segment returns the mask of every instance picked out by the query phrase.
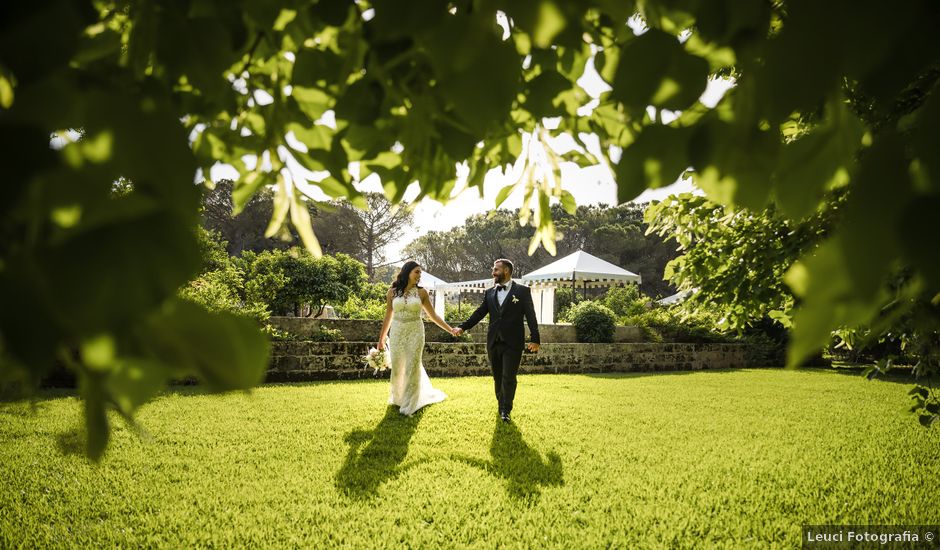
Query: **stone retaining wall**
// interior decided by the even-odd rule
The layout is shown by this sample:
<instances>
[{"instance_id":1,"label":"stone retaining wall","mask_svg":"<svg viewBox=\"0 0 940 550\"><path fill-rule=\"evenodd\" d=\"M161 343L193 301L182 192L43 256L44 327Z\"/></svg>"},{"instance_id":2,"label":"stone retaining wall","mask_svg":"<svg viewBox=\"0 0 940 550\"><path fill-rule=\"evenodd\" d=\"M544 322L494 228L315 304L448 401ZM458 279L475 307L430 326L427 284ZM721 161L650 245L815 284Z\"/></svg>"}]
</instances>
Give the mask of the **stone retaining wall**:
<instances>
[{"instance_id":1,"label":"stone retaining wall","mask_svg":"<svg viewBox=\"0 0 940 550\"><path fill-rule=\"evenodd\" d=\"M524 354L519 373L591 373L645 371L668 371L780 366L764 362L767 354L743 344L619 343L611 344L545 343L538 354ZM323 343L296 341L274 343L268 381L371 378L376 376L371 369L364 368L362 358L372 344L364 342ZM484 343L443 343L427 342L424 351L424 365L430 376L453 376L490 375ZM388 377L387 372L376 375Z\"/></svg>"},{"instance_id":2,"label":"stone retaining wall","mask_svg":"<svg viewBox=\"0 0 940 550\"><path fill-rule=\"evenodd\" d=\"M315 319L292 317L271 317L270 323L280 329L289 332L302 340L307 338L321 326L340 330L348 342L368 342L377 341L382 321L361 320ZM565 343L573 343L577 341L574 327L569 324L540 325L539 330L542 342ZM642 331L637 327L620 326L615 328L614 341L618 343L633 342L643 342ZM431 322L425 322L426 342L443 342L450 336ZM473 338L474 342L485 343L488 323L482 322L467 333ZM469 307L466 315L469 316L472 311ZM528 330L526 326L526 334L528 339Z\"/></svg>"}]
</instances>

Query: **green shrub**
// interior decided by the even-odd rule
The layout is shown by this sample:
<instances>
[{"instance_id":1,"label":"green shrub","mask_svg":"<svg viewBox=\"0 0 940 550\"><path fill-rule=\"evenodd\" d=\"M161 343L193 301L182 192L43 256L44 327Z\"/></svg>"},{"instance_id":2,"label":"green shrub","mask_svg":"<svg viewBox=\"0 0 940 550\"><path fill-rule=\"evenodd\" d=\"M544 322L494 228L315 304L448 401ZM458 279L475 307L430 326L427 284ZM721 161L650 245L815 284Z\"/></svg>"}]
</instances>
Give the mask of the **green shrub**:
<instances>
[{"instance_id":1,"label":"green shrub","mask_svg":"<svg viewBox=\"0 0 940 550\"><path fill-rule=\"evenodd\" d=\"M339 318L349 319L383 320L386 309L386 294L388 290L388 285L381 283L366 283L344 303L334 308Z\"/></svg>"},{"instance_id":2,"label":"green shrub","mask_svg":"<svg viewBox=\"0 0 940 550\"><path fill-rule=\"evenodd\" d=\"M634 315L625 316L620 318L621 324L640 327L647 341L658 342L664 341L682 343L712 343L733 341L735 339L723 333L717 328L718 322L714 315L703 313L690 313L677 306L669 307L655 307Z\"/></svg>"},{"instance_id":3,"label":"green shrub","mask_svg":"<svg viewBox=\"0 0 940 550\"><path fill-rule=\"evenodd\" d=\"M341 342L345 341L345 338L340 330L329 328L321 324L308 336L307 340L315 342Z\"/></svg>"},{"instance_id":4,"label":"green shrub","mask_svg":"<svg viewBox=\"0 0 940 550\"><path fill-rule=\"evenodd\" d=\"M301 249L296 248L288 250L270 250L259 253L245 252L237 262L246 275L246 293L250 299L263 300L273 313L282 315L293 313L298 316L306 305L311 307L310 315L318 315L326 305L344 304L350 297L361 289L366 279L364 265L344 254L314 258Z\"/></svg>"},{"instance_id":5,"label":"green shrub","mask_svg":"<svg viewBox=\"0 0 940 550\"><path fill-rule=\"evenodd\" d=\"M652 305L650 299L641 293L637 285L630 284L623 287L614 287L609 289L601 302L613 311L616 316L621 317L641 314L648 309Z\"/></svg>"},{"instance_id":6,"label":"green shrub","mask_svg":"<svg viewBox=\"0 0 940 550\"><path fill-rule=\"evenodd\" d=\"M272 311L276 311L273 307L282 288L288 284L289 280L283 268L280 264L280 255L266 252L258 253L251 251L244 251L240 256L232 259L233 263L245 274L245 283L243 289L244 296L247 301L264 303Z\"/></svg>"},{"instance_id":7,"label":"green shrub","mask_svg":"<svg viewBox=\"0 0 940 550\"><path fill-rule=\"evenodd\" d=\"M586 343L609 343L613 341L616 316L609 308L597 302L591 301L585 301L572 306L569 316L575 328L578 341Z\"/></svg>"},{"instance_id":8,"label":"green shrub","mask_svg":"<svg viewBox=\"0 0 940 550\"><path fill-rule=\"evenodd\" d=\"M641 314L635 316L623 318L622 319L620 324L627 326L635 326L639 328L643 336L643 340L647 342L662 343L665 339L663 335L658 328L651 323L647 316Z\"/></svg>"},{"instance_id":9,"label":"green shrub","mask_svg":"<svg viewBox=\"0 0 940 550\"><path fill-rule=\"evenodd\" d=\"M207 231L199 226L198 231L199 242L202 255L203 265L199 275L179 290L178 294L181 298L202 306L212 312L227 312L252 318L262 324L266 323L270 314L263 303L246 299L244 291L245 283L244 273L235 264L228 255L225 248L226 244L221 238L219 232Z\"/></svg>"},{"instance_id":10,"label":"green shrub","mask_svg":"<svg viewBox=\"0 0 940 550\"><path fill-rule=\"evenodd\" d=\"M232 264L230 257L227 251L227 243L222 237L220 232L206 229L201 226L197 226L197 236L201 255L203 262L201 273L223 269Z\"/></svg>"},{"instance_id":11,"label":"green shrub","mask_svg":"<svg viewBox=\"0 0 940 550\"><path fill-rule=\"evenodd\" d=\"M555 306L556 318L561 322L571 322L570 317L570 310L572 306L583 301L582 296L573 289L562 287L555 290Z\"/></svg>"},{"instance_id":12,"label":"green shrub","mask_svg":"<svg viewBox=\"0 0 940 550\"><path fill-rule=\"evenodd\" d=\"M238 290L241 283L238 271L233 268L206 272L191 281L179 291L180 297L184 299L200 305L213 312L224 312L240 313L242 308L242 301L239 295Z\"/></svg>"},{"instance_id":13,"label":"green shrub","mask_svg":"<svg viewBox=\"0 0 940 550\"><path fill-rule=\"evenodd\" d=\"M445 303L445 321L453 325L455 323L459 324L467 319L479 305L479 301L465 300L459 306L456 304Z\"/></svg>"}]
</instances>

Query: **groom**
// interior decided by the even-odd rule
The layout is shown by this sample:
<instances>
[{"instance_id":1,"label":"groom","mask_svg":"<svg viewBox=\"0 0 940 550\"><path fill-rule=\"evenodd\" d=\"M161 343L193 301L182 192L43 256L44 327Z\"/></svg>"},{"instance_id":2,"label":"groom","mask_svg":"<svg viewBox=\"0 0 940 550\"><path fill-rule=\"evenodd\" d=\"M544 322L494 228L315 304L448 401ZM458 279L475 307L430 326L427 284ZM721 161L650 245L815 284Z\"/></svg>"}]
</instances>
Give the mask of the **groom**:
<instances>
[{"instance_id":1,"label":"groom","mask_svg":"<svg viewBox=\"0 0 940 550\"><path fill-rule=\"evenodd\" d=\"M509 422L517 383L517 374L523 352L524 338L523 315L528 325L532 341L525 347L532 352L538 352L540 345L540 338L530 287L512 282L513 263L507 259L499 259L494 262L492 274L496 286L486 290L482 303L469 319L454 329L454 335L458 336L475 326L489 313L490 318L487 339L487 350L495 384L495 389L501 419L505 422Z\"/></svg>"}]
</instances>

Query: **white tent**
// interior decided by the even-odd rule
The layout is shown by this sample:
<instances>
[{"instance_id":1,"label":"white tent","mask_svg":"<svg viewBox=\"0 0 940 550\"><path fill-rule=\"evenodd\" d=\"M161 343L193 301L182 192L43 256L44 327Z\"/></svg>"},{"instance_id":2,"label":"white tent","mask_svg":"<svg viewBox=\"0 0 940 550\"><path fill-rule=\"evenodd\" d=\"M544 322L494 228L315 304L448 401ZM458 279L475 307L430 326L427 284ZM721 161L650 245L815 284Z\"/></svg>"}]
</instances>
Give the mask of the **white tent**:
<instances>
[{"instance_id":1,"label":"white tent","mask_svg":"<svg viewBox=\"0 0 940 550\"><path fill-rule=\"evenodd\" d=\"M687 299L696 289L692 289L679 292L662 299L658 300L657 303L661 305L669 305L681 303Z\"/></svg>"},{"instance_id":2,"label":"white tent","mask_svg":"<svg viewBox=\"0 0 940 550\"><path fill-rule=\"evenodd\" d=\"M568 286L586 288L604 287L627 283L640 285L641 279L640 275L633 273L581 250L527 274L522 277L522 283L532 286L534 303L540 322L554 322L554 296L555 288Z\"/></svg>"},{"instance_id":3,"label":"white tent","mask_svg":"<svg viewBox=\"0 0 940 550\"><path fill-rule=\"evenodd\" d=\"M450 283L442 283L436 287L435 299L434 303L436 312L443 318L445 313L445 293L461 293L465 292L478 293L482 293L494 286L494 280L492 278L474 280ZM521 283L521 279L514 279L515 282Z\"/></svg>"},{"instance_id":4,"label":"white tent","mask_svg":"<svg viewBox=\"0 0 940 550\"><path fill-rule=\"evenodd\" d=\"M640 275L633 273L581 250L527 274L521 278L525 284L543 284L551 282L555 286L580 286L584 284L589 287L609 286L619 283L641 283Z\"/></svg>"},{"instance_id":5,"label":"white tent","mask_svg":"<svg viewBox=\"0 0 940 550\"><path fill-rule=\"evenodd\" d=\"M431 274L426 271L422 271L420 281L418 285L424 288L430 292L436 290L440 286L449 284L448 283L437 277Z\"/></svg>"}]
</instances>

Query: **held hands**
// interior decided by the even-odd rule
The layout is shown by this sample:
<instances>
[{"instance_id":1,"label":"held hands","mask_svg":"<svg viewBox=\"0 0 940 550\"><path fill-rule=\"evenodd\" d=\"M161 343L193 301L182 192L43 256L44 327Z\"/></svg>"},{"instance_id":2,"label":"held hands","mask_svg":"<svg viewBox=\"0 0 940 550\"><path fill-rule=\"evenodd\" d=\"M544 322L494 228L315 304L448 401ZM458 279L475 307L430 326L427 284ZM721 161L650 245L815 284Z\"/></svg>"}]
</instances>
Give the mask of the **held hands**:
<instances>
[{"instance_id":1,"label":"held hands","mask_svg":"<svg viewBox=\"0 0 940 550\"><path fill-rule=\"evenodd\" d=\"M461 336L464 332L463 328L459 328L453 327L455 328L451 328L451 334L456 337L457 337Z\"/></svg>"},{"instance_id":2,"label":"held hands","mask_svg":"<svg viewBox=\"0 0 940 550\"><path fill-rule=\"evenodd\" d=\"M536 343L530 343L526 346L529 352L536 353L538 352L540 348L540 344Z\"/></svg>"}]
</instances>

